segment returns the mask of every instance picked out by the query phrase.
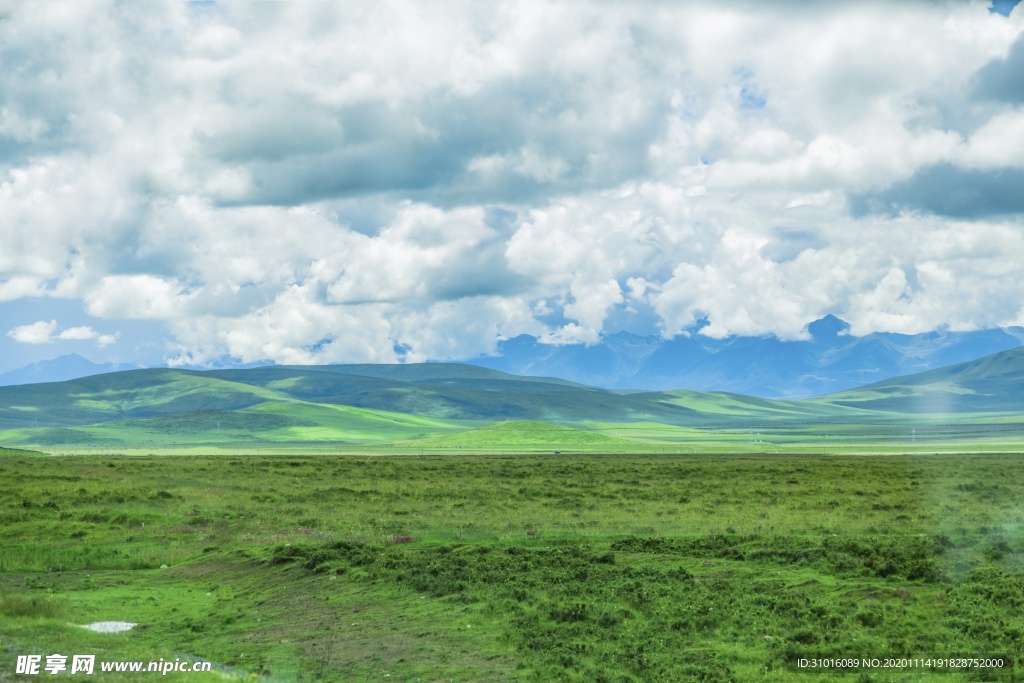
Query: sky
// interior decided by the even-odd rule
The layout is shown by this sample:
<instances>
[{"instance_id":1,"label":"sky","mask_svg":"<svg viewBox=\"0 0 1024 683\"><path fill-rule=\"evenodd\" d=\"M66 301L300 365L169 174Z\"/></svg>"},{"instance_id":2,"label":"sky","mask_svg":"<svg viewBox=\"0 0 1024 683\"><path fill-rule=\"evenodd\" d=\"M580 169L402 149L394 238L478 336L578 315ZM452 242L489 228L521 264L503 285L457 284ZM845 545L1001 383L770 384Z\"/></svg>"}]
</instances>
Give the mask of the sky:
<instances>
[{"instance_id":1,"label":"sky","mask_svg":"<svg viewBox=\"0 0 1024 683\"><path fill-rule=\"evenodd\" d=\"M269 361L292 364L456 360L494 353L500 340L530 333L551 344L596 343L607 334L807 337L806 324L831 313L851 323L851 335L1024 325L1024 12L1012 2L534 2L418 2L0 0L0 372L72 351L99 362L198 366Z\"/></svg>"}]
</instances>

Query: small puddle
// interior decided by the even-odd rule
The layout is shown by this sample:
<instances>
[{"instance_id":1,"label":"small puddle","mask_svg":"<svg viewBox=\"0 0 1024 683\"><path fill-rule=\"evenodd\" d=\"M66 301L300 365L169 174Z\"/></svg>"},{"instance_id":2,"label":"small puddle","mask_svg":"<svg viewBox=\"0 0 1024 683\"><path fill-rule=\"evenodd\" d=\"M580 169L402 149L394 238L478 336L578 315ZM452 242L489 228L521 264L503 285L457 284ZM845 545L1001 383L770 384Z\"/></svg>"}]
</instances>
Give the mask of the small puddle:
<instances>
[{"instance_id":1,"label":"small puddle","mask_svg":"<svg viewBox=\"0 0 1024 683\"><path fill-rule=\"evenodd\" d=\"M137 623L118 621L103 621L81 626L84 628L99 633L118 633L128 631L135 627Z\"/></svg>"}]
</instances>

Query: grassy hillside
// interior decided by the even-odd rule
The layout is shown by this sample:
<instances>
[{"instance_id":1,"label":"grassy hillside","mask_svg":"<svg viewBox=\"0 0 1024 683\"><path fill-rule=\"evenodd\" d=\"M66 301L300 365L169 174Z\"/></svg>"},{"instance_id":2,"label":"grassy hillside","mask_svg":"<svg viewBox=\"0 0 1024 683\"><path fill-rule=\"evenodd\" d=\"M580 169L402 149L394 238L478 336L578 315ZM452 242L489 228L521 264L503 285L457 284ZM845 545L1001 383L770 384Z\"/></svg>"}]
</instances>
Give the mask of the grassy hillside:
<instances>
[{"instance_id":1,"label":"grassy hillside","mask_svg":"<svg viewBox=\"0 0 1024 683\"><path fill-rule=\"evenodd\" d=\"M700 392L684 390L665 392L665 402L683 407L700 414L707 421L728 421L740 418L746 420L816 420L825 419L848 420L866 417L865 413L850 407L804 400L787 400L771 399L721 392Z\"/></svg>"},{"instance_id":2,"label":"grassy hillside","mask_svg":"<svg viewBox=\"0 0 1024 683\"><path fill-rule=\"evenodd\" d=\"M455 419L517 419L568 421L590 419L599 414L616 419L658 419L673 422L692 418L692 411L661 402L658 394L621 394L556 380L516 377L485 369L453 364L429 364L410 368L408 379L397 379L403 366L379 366L382 377L345 373L351 366L326 366L331 369L278 367L207 372L155 369L101 375L68 382L0 388L0 427L64 427L201 410L238 410L269 401L305 401Z\"/></svg>"},{"instance_id":3,"label":"grassy hillside","mask_svg":"<svg viewBox=\"0 0 1024 683\"><path fill-rule=\"evenodd\" d=\"M112 373L63 382L0 387L0 428L35 426L40 427L62 427L210 409L221 410L234 410L281 398L280 394L258 387L227 381L200 372L165 369L151 369Z\"/></svg>"},{"instance_id":4,"label":"grassy hillside","mask_svg":"<svg viewBox=\"0 0 1024 683\"><path fill-rule=\"evenodd\" d=\"M238 410L198 410L131 420L118 420L74 427L9 430L0 432L0 437L9 443L27 443L69 448L76 446L92 448L141 449L183 448L193 446L271 446L283 444L357 444L388 440L418 438L428 434L464 429L470 425L426 417L343 406L292 401L263 402Z\"/></svg>"},{"instance_id":5,"label":"grassy hillside","mask_svg":"<svg viewBox=\"0 0 1024 683\"><path fill-rule=\"evenodd\" d=\"M1024 347L987 356L978 360L878 382L853 390L820 397L815 402L842 407L851 407L875 411L936 414L1024 411Z\"/></svg>"},{"instance_id":6,"label":"grassy hillside","mask_svg":"<svg viewBox=\"0 0 1024 683\"><path fill-rule=\"evenodd\" d=\"M205 372L157 369L111 373L61 383L0 387L0 443L18 447L52 449L169 449L219 447L334 445L339 447L414 441L422 448L508 450L516 442L524 449L631 451L655 443L674 443L716 451L719 447L750 451L790 448L816 450L823 444L858 444L865 446L985 442L987 448L1024 439L1024 350L1016 349L964 364L872 384L862 388L809 400L772 400L726 393L704 393L684 390L661 392L613 392L547 378L519 377L474 366L442 364L275 367ZM491 423L534 424L531 428L482 428Z\"/></svg>"},{"instance_id":7,"label":"grassy hillside","mask_svg":"<svg viewBox=\"0 0 1024 683\"><path fill-rule=\"evenodd\" d=\"M643 421L686 425L700 418L694 410L664 400L663 395L638 393L623 395L558 380L518 377L491 370L455 364L426 364L406 366L367 366L277 367L206 372L153 369L94 376L68 382L0 388L0 439L11 445L65 448L160 449L226 445L357 444L414 439L510 420L571 424L599 419L626 422ZM599 440L590 439L589 445L597 449Z\"/></svg>"}]
</instances>

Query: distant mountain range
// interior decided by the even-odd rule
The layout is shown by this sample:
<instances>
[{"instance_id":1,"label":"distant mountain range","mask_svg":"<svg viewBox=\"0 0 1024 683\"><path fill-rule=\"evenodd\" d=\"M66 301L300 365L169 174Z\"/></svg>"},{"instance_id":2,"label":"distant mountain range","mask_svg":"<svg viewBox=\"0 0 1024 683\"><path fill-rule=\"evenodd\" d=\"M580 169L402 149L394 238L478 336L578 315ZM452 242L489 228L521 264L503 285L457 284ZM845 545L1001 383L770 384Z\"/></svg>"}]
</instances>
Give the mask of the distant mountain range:
<instances>
[{"instance_id":1,"label":"distant mountain range","mask_svg":"<svg viewBox=\"0 0 1024 683\"><path fill-rule=\"evenodd\" d=\"M998 328L967 332L936 331L914 335L875 333L859 337L848 334L849 325L831 314L808 325L808 341L781 341L773 336L708 338L695 329L667 341L656 336L644 337L623 332L605 336L599 344L552 345L541 343L537 337L522 335L500 342L497 355L470 359L464 363L518 376L551 377L595 387L618 390L674 390L717 391L769 398L801 398L837 392L896 377L969 361L1024 345L1024 327ZM96 364L76 353L32 364L0 375L0 386L66 381L116 371L135 369L134 365ZM268 364L248 363L230 369L264 367ZM335 366L339 368L386 366Z\"/></svg>"},{"instance_id":2,"label":"distant mountain range","mask_svg":"<svg viewBox=\"0 0 1024 683\"><path fill-rule=\"evenodd\" d=\"M4 373L0 375L0 386L8 386L52 382L60 382L83 377L118 371L138 369L135 365L109 363L97 364L77 354L68 354L54 359L41 361Z\"/></svg>"},{"instance_id":3,"label":"distant mountain range","mask_svg":"<svg viewBox=\"0 0 1024 683\"><path fill-rule=\"evenodd\" d=\"M874 333L858 337L849 334L849 325L831 314L808 325L810 339L803 341L781 341L774 336L709 338L696 331L667 340L622 333L606 335L598 345L553 345L541 343L536 336L523 335L501 342L496 356L479 357L465 362L518 375L550 376L605 388L614 389L723 391L772 398L800 398L835 392L898 376L968 361L1024 345L1024 327L997 328L966 332L935 331L921 334Z\"/></svg>"}]
</instances>

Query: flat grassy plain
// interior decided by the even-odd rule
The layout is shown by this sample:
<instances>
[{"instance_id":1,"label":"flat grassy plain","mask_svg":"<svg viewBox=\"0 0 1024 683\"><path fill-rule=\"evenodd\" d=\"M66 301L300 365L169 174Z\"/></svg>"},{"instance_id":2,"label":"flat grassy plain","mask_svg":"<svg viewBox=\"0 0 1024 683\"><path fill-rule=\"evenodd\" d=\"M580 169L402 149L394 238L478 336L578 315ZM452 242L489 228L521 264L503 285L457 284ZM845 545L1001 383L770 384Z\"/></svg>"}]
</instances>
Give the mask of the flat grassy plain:
<instances>
[{"instance_id":1,"label":"flat grassy plain","mask_svg":"<svg viewBox=\"0 0 1024 683\"><path fill-rule=\"evenodd\" d=\"M42 457L11 453L0 459L0 680L13 680L16 654L86 653L105 659L205 658L219 664L218 673L167 675L166 680L214 680L251 675L269 681L1011 681L1024 674L1024 455L1011 453L832 455L772 453L752 429L735 435L750 453L500 453L536 426L516 424L425 438L430 444L357 453ZM1000 655L1014 668L981 671L872 670L807 672L793 664L801 657L945 657ZM619 445L614 424L595 425L579 439L582 450ZM138 622L136 629L122 634L93 634L78 625L105 620ZM533 435L537 449L574 441L559 430ZM110 681L151 680L154 674L105 674ZM490 446L494 454L472 454L475 446Z\"/></svg>"}]
</instances>

